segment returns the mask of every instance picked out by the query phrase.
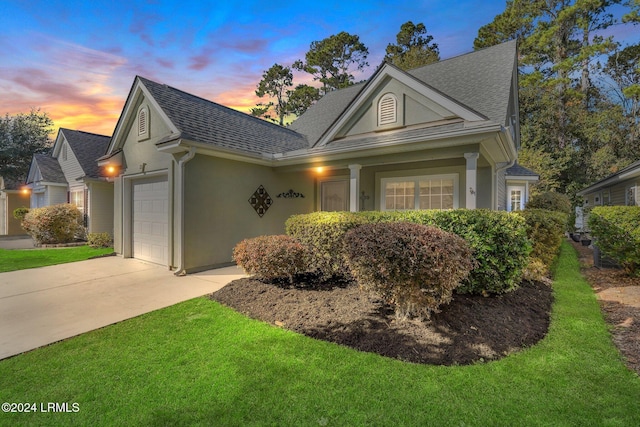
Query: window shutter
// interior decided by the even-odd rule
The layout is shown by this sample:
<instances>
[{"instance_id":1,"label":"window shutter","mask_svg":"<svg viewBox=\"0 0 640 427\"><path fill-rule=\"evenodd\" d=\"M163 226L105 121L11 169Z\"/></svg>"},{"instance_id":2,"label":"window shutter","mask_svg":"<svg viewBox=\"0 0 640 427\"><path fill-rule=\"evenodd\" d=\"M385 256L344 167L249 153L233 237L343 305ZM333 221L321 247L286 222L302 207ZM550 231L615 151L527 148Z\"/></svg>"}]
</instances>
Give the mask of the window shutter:
<instances>
[{"instance_id":1,"label":"window shutter","mask_svg":"<svg viewBox=\"0 0 640 427\"><path fill-rule=\"evenodd\" d=\"M397 102L395 97L391 94L387 94L382 97L379 102L378 107L378 125L380 126L397 122Z\"/></svg>"}]
</instances>

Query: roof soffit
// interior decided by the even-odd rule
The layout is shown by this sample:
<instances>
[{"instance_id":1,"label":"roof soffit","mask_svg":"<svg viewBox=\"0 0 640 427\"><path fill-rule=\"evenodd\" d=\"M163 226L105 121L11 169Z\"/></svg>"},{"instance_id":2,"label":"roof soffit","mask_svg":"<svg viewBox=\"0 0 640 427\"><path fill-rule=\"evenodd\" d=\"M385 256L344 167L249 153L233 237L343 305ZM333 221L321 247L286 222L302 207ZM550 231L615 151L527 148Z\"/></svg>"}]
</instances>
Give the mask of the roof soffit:
<instances>
[{"instance_id":1,"label":"roof soffit","mask_svg":"<svg viewBox=\"0 0 640 427\"><path fill-rule=\"evenodd\" d=\"M423 96L440 108L439 112L443 114L449 112L454 117L459 117L468 122L487 121L485 117L459 102L435 89L407 73L392 65L385 63L375 73L356 97L318 142L315 146L322 146L327 144L338 136L345 127L349 126L353 119L363 114L363 109L369 108L369 103L381 86L387 84L391 79L395 79L403 85Z\"/></svg>"}]
</instances>

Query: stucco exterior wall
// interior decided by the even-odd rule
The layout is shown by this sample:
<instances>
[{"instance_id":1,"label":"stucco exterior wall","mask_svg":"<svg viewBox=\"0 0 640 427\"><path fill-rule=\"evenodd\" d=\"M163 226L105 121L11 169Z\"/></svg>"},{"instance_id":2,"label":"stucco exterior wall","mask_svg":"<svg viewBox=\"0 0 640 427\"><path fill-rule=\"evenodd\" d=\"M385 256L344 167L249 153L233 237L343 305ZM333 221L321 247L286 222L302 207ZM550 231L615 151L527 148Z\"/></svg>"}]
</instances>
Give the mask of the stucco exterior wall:
<instances>
[{"instance_id":1,"label":"stucco exterior wall","mask_svg":"<svg viewBox=\"0 0 640 427\"><path fill-rule=\"evenodd\" d=\"M309 172L280 173L273 168L201 155L197 155L185 166L185 249L186 271L193 271L206 267L228 264L232 262L232 248L242 239L263 235L283 233L285 220L293 214L313 212L314 208L314 176ZM272 205L261 218L248 201L261 184L273 200ZM304 194L305 198L277 198L278 194L290 191Z\"/></svg>"},{"instance_id":2,"label":"stucco exterior wall","mask_svg":"<svg viewBox=\"0 0 640 427\"><path fill-rule=\"evenodd\" d=\"M13 211L18 208L23 207L29 207L30 201L30 195L17 191L10 191L1 193L6 197L4 201L6 208L6 212L0 213L1 214L6 216L6 235L23 235L27 233L22 228L19 220L16 220L13 216Z\"/></svg>"},{"instance_id":3,"label":"stucco exterior wall","mask_svg":"<svg viewBox=\"0 0 640 427\"><path fill-rule=\"evenodd\" d=\"M88 202L89 206L88 231L91 233L101 233L106 232L113 236L114 230L114 187L113 183L98 183L89 183L89 198Z\"/></svg>"}]
</instances>

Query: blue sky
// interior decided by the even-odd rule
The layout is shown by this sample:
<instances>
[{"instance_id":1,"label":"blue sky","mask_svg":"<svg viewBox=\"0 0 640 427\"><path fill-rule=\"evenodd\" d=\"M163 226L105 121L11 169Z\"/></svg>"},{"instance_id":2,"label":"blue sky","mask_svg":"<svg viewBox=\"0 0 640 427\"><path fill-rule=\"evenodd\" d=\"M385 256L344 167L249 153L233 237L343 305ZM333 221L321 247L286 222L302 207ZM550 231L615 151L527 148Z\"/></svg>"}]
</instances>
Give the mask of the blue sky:
<instances>
[{"instance_id":1,"label":"blue sky","mask_svg":"<svg viewBox=\"0 0 640 427\"><path fill-rule=\"evenodd\" d=\"M386 45L395 42L395 36L405 21L422 22L439 46L442 59L471 51L478 29L504 10L506 0L462 1L433 0L341 1L274 3L254 1L120 1L52 0L40 1L0 0L0 114L26 112L32 107L40 107L54 119L55 125L108 135L112 133L134 78L138 74L245 112L259 101L254 92L263 72L276 62L287 66L303 58L311 42L343 31L358 35L369 49L369 66L359 78L367 78L383 58ZM616 26L617 41L638 42L640 30L638 26ZM293 83L310 83L310 76L296 72Z\"/></svg>"}]
</instances>

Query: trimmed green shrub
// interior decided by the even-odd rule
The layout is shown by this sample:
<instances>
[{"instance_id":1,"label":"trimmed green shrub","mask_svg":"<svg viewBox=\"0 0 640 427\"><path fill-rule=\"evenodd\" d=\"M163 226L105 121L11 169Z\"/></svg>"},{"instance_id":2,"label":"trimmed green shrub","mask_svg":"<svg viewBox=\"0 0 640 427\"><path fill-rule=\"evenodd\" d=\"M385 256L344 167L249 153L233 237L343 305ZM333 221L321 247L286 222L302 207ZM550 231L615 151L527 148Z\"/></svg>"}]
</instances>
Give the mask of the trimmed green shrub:
<instances>
[{"instance_id":1,"label":"trimmed green shrub","mask_svg":"<svg viewBox=\"0 0 640 427\"><path fill-rule=\"evenodd\" d=\"M74 205L66 203L39 208L31 209L25 216L22 222L22 227L38 244L44 244L69 243L84 237L85 230L82 224L83 220L83 215Z\"/></svg>"},{"instance_id":2,"label":"trimmed green shrub","mask_svg":"<svg viewBox=\"0 0 640 427\"><path fill-rule=\"evenodd\" d=\"M528 208L523 211L515 212L519 215L523 216L526 222L527 230L527 234L533 245L532 251L530 255L532 259L538 259L548 268L550 267L559 252L560 246L564 236L564 232L567 221L568 215L558 211L552 211L544 209L532 209Z\"/></svg>"},{"instance_id":3,"label":"trimmed green shrub","mask_svg":"<svg viewBox=\"0 0 640 427\"><path fill-rule=\"evenodd\" d=\"M286 277L292 282L295 274L302 273L308 270L307 260L308 254L306 247L290 236L282 235L268 235L244 240L238 243L233 250L233 260L248 273L256 276L261 279L270 280Z\"/></svg>"},{"instance_id":4,"label":"trimmed green shrub","mask_svg":"<svg viewBox=\"0 0 640 427\"><path fill-rule=\"evenodd\" d=\"M483 294L500 294L516 289L519 285L524 270L527 265L531 246L527 236L524 218L510 213L478 209L472 210L458 209L448 211L420 210L389 212L362 212L362 216L371 222L406 221L426 225L433 225L464 238L472 249L477 265L468 277L456 291L460 293Z\"/></svg>"},{"instance_id":5,"label":"trimmed green shrub","mask_svg":"<svg viewBox=\"0 0 640 427\"><path fill-rule=\"evenodd\" d=\"M29 212L29 208L23 207L18 208L14 209L13 213L13 217L18 220L22 221L27 213Z\"/></svg>"},{"instance_id":6,"label":"trimmed green shrub","mask_svg":"<svg viewBox=\"0 0 640 427\"><path fill-rule=\"evenodd\" d=\"M110 234L106 232L101 233L89 233L87 236L87 241L90 246L96 248L104 248L112 246L113 240Z\"/></svg>"},{"instance_id":7,"label":"trimmed green shrub","mask_svg":"<svg viewBox=\"0 0 640 427\"><path fill-rule=\"evenodd\" d=\"M554 192L545 192L532 196L526 204L526 209L542 209L561 212L570 215L572 212L572 206L570 198L566 195Z\"/></svg>"},{"instance_id":8,"label":"trimmed green shrub","mask_svg":"<svg viewBox=\"0 0 640 427\"><path fill-rule=\"evenodd\" d=\"M592 237L596 239L596 244L603 254L615 260L625 271L630 276L640 276L640 206L597 206L592 209L588 218L588 224L590 228Z\"/></svg>"},{"instance_id":9,"label":"trimmed green shrub","mask_svg":"<svg viewBox=\"0 0 640 427\"><path fill-rule=\"evenodd\" d=\"M351 229L366 222L366 219L354 213L346 212L315 212L308 214L295 215L288 218L285 224L286 234L293 237L309 249L309 266L311 270L320 272L324 277L330 277L336 275L348 277L349 271L344 260L343 237Z\"/></svg>"},{"instance_id":10,"label":"trimmed green shrub","mask_svg":"<svg viewBox=\"0 0 640 427\"><path fill-rule=\"evenodd\" d=\"M409 316L428 317L431 312L437 312L440 306L451 301L454 290L469 273L473 266L470 248L464 239L436 228L405 222L382 222L362 225L349 231L344 237L346 259L352 274L362 288L375 292L386 302L395 306L396 317L404 319Z\"/></svg>"}]
</instances>

